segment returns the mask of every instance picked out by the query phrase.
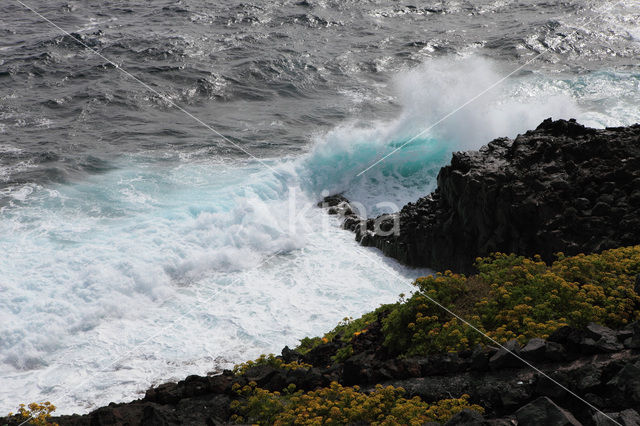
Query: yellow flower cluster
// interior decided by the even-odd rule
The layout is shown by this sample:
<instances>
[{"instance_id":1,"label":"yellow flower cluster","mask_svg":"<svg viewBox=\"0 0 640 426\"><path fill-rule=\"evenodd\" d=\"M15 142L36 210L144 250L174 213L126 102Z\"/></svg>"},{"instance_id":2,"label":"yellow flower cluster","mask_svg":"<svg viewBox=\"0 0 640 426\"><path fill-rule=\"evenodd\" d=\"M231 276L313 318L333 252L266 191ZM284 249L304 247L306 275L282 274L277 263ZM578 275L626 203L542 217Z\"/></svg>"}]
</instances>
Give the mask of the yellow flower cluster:
<instances>
[{"instance_id":1,"label":"yellow flower cluster","mask_svg":"<svg viewBox=\"0 0 640 426\"><path fill-rule=\"evenodd\" d=\"M235 365L233 370L234 374L239 375L245 374L250 368L261 365L267 365L277 369L289 370L308 369L312 367L312 365L295 361L286 364L281 358L277 358L274 354L262 354L259 358L253 361L250 360L244 363Z\"/></svg>"},{"instance_id":2,"label":"yellow flower cluster","mask_svg":"<svg viewBox=\"0 0 640 426\"><path fill-rule=\"evenodd\" d=\"M501 341L516 337L522 344L533 337L545 338L558 328L565 325L581 327L592 321L614 327L619 327L640 318L640 296L633 291L635 278L640 271L640 246L635 246L606 251L600 254L580 255L569 257L559 254L556 262L549 266L538 258L528 259L512 255L496 254L477 263L481 278L491 285L490 294L483 305L478 307L483 326L491 337Z\"/></svg>"},{"instance_id":3,"label":"yellow flower cluster","mask_svg":"<svg viewBox=\"0 0 640 426\"><path fill-rule=\"evenodd\" d=\"M296 391L294 385L290 385L283 393L269 391L256 387L255 382L243 387L236 385L234 389L242 399L233 401L231 407L236 413L231 420L237 423L249 423L283 425L342 425L360 422L375 425L419 425L429 422L445 422L458 412L466 408L483 413L483 407L469 403L467 394L455 399L445 399L432 404L425 403L418 396L408 399L403 397L404 389L387 386L377 385L374 391L368 394L360 391L359 387L344 387L333 381L329 387L308 392Z\"/></svg>"},{"instance_id":4,"label":"yellow flower cluster","mask_svg":"<svg viewBox=\"0 0 640 426\"><path fill-rule=\"evenodd\" d=\"M478 329L501 342L515 338L522 344L534 337L546 338L561 326L568 325L581 328L591 321L612 327L620 327L640 318L640 296L634 292L635 277L640 273L640 245L607 251L597 254L566 257L561 253L552 265L548 265L537 256L532 259L498 253L488 257L477 259L478 275L469 277L448 272L418 279L415 283L419 290L406 302L393 305L383 323L386 346L400 355L410 355L467 349L482 341L479 334L436 305L434 301L466 319Z\"/></svg>"},{"instance_id":5,"label":"yellow flower cluster","mask_svg":"<svg viewBox=\"0 0 640 426\"><path fill-rule=\"evenodd\" d=\"M43 403L30 403L27 407L24 403L19 405L18 413L15 415L19 418L18 420L21 424L26 423L31 425L44 426L58 426L58 423L48 423L51 415L56 409L56 407L48 401ZM14 413L9 413L9 417L13 417Z\"/></svg>"}]
</instances>

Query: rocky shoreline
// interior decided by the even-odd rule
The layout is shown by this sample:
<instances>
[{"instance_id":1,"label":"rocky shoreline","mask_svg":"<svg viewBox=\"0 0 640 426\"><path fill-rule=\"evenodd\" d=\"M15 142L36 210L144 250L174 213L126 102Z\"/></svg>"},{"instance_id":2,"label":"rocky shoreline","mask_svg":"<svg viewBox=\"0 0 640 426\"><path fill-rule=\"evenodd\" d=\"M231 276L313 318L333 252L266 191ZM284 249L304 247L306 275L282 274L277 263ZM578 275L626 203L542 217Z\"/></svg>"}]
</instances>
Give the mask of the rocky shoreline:
<instances>
[{"instance_id":1,"label":"rocky shoreline","mask_svg":"<svg viewBox=\"0 0 640 426\"><path fill-rule=\"evenodd\" d=\"M453 154L451 164L442 168L437 178L438 186L433 193L403 207L400 212L366 220L360 218L341 196L328 197L322 204L345 216L344 228L354 231L361 245L377 247L386 255L408 265L467 273L472 272L475 258L495 252L515 253L526 256L541 255L546 262L552 260L557 251L568 255L597 252L607 249L637 244L640 238L640 125L599 130L585 127L573 121L547 119L535 129L513 139L501 138L492 141L478 151L458 152ZM394 226L399 227L398 232L390 232Z\"/></svg>"},{"instance_id":2,"label":"rocky shoreline","mask_svg":"<svg viewBox=\"0 0 640 426\"><path fill-rule=\"evenodd\" d=\"M51 419L61 425L171 425L188 424L215 425L226 424L231 416L230 403L237 397L233 384L242 386L253 381L260 387L272 391L281 391L293 383L298 389L311 390L329 385L333 381L350 386L359 385L365 392L378 383L405 388L409 397L418 396L427 402L466 393L472 402L482 405L486 410L485 415L466 410L453 417L446 425L615 425L608 417L623 425L640 425L640 387L640 323L636 322L621 330L614 330L592 323L585 330L563 327L547 339L532 339L522 347L513 339L504 346L526 361L532 362L543 372L607 414L595 413L583 402L503 349L490 346L478 347L474 350L407 358L389 357L380 341L379 321L368 326L368 332L358 336L355 345L361 350L343 362L331 364L331 355L341 348L334 342L316 347L305 356L285 347L280 358L285 362L298 361L328 366L294 370L281 369L266 365L255 365L241 375L229 371L213 376L191 376L177 383L169 383L148 390L141 400L123 404L111 404L86 415L63 416Z\"/></svg>"},{"instance_id":3,"label":"rocky shoreline","mask_svg":"<svg viewBox=\"0 0 640 426\"><path fill-rule=\"evenodd\" d=\"M636 321L616 330L593 322L582 328L562 326L543 339L509 340L501 348L490 344L478 345L469 350L447 351L417 356L398 356L384 342L383 320L390 313L381 307L361 331L320 342L303 351L284 348L277 362L306 366L294 369L265 364L250 365L244 370L208 376L191 376L177 383L168 383L148 390L143 399L123 404L111 404L84 415L62 416L49 419L61 425L227 425L233 416L232 401L239 399L237 388L252 383L264 390L283 392L293 383L298 390L310 391L337 383L371 392L377 384L404 388L408 397L416 396L427 402L468 394L470 402L484 407L485 413L464 409L448 421L448 425L640 425L640 322ZM343 227L354 231L360 244L375 247L406 264L471 273L476 257L499 251L531 256L538 254L548 262L559 250L568 254L599 252L605 249L640 243L640 125L600 130L586 128L571 120L544 121L538 128L512 140L504 138L494 140L477 152L454 153L452 162L438 173L438 190L393 214L365 220L356 215L346 198L339 195L329 196L320 204L344 218ZM629 291L640 294L640 274ZM0 424L18 425L16 418L3 418ZM389 233L397 223L400 233ZM597 407L605 413L594 411L588 404Z\"/></svg>"}]
</instances>

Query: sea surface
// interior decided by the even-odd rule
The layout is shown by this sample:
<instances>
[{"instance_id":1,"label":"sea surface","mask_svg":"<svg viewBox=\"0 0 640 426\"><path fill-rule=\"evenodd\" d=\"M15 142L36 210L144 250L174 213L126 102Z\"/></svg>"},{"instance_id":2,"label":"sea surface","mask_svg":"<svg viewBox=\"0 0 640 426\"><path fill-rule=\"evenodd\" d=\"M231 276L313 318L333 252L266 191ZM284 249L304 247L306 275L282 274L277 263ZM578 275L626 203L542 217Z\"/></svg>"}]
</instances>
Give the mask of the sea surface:
<instances>
[{"instance_id":1,"label":"sea surface","mask_svg":"<svg viewBox=\"0 0 640 426\"><path fill-rule=\"evenodd\" d=\"M640 2L579 0L550 1L232 0L111 1L3 0L0 4L0 414L16 409L19 403L50 400L60 413L87 412L100 405L139 398L150 385L231 367L235 363L296 344L303 336L323 334L344 317L356 316L411 291L411 280L430 271L406 268L354 243L354 237L315 205L325 194L341 192L362 205L368 215L395 210L433 190L438 169L448 162L453 151L477 148L498 136L514 137L548 118L573 118L594 127L629 125L640 121ZM362 175L358 173L398 147L398 151Z\"/></svg>"}]
</instances>

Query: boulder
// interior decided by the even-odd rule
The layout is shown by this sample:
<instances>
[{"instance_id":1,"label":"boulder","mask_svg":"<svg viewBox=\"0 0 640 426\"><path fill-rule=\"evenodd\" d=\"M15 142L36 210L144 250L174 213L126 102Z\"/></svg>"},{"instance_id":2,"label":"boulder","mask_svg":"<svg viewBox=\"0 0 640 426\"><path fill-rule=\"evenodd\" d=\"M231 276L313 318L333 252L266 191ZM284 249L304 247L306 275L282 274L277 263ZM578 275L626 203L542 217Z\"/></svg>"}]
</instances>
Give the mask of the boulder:
<instances>
[{"instance_id":1,"label":"boulder","mask_svg":"<svg viewBox=\"0 0 640 426\"><path fill-rule=\"evenodd\" d=\"M258 387L263 387L270 382L273 377L279 373L280 371L268 365L257 365L249 368L246 372L244 376L248 382L253 381L257 383Z\"/></svg>"},{"instance_id":2,"label":"boulder","mask_svg":"<svg viewBox=\"0 0 640 426\"><path fill-rule=\"evenodd\" d=\"M484 371L488 370L489 366L489 360L498 350L494 348L485 348L481 345L477 345L474 349L471 355L470 362L470 369L473 371Z\"/></svg>"},{"instance_id":3,"label":"boulder","mask_svg":"<svg viewBox=\"0 0 640 426\"><path fill-rule=\"evenodd\" d=\"M618 342L617 332L606 327L591 322L585 329L579 329L568 326L561 327L550 335L548 339L551 342L560 343L570 352L583 354L587 353L592 354L608 352L615 352L622 349L623 345Z\"/></svg>"},{"instance_id":4,"label":"boulder","mask_svg":"<svg viewBox=\"0 0 640 426\"><path fill-rule=\"evenodd\" d=\"M377 375L379 365L375 360L374 354L369 351L357 354L349 358L344 362L342 372L343 381L345 385L365 384L372 383Z\"/></svg>"},{"instance_id":5,"label":"boulder","mask_svg":"<svg viewBox=\"0 0 640 426\"><path fill-rule=\"evenodd\" d=\"M515 338L504 344L489 360L489 367L493 370L504 368L522 368L525 364L513 354L519 355L520 351L520 346Z\"/></svg>"},{"instance_id":6,"label":"boulder","mask_svg":"<svg viewBox=\"0 0 640 426\"><path fill-rule=\"evenodd\" d=\"M593 421L596 426L616 426L620 425L625 426L640 426L640 416L636 410L632 409L628 409L622 411L618 413L609 413L597 412L593 417Z\"/></svg>"},{"instance_id":7,"label":"boulder","mask_svg":"<svg viewBox=\"0 0 640 426\"><path fill-rule=\"evenodd\" d=\"M555 342L551 342L547 341L545 345L545 354L544 356L546 360L553 361L565 361L568 357L567 352L562 344Z\"/></svg>"},{"instance_id":8,"label":"boulder","mask_svg":"<svg viewBox=\"0 0 640 426\"><path fill-rule=\"evenodd\" d=\"M312 349L301 358L306 363L319 367L325 367L331 365L333 362L331 358L340 349L345 345L341 339L335 338L331 341L317 346Z\"/></svg>"},{"instance_id":9,"label":"boulder","mask_svg":"<svg viewBox=\"0 0 640 426\"><path fill-rule=\"evenodd\" d=\"M282 349L281 353L282 359L285 363L297 362L302 360L302 355L297 352L296 351L291 349L287 346L286 346Z\"/></svg>"},{"instance_id":10,"label":"boulder","mask_svg":"<svg viewBox=\"0 0 640 426\"><path fill-rule=\"evenodd\" d=\"M603 352L614 352L622 349L623 345L618 342L617 332L609 328L592 322L588 324L585 330L586 339L590 339L594 342L591 344Z\"/></svg>"},{"instance_id":11,"label":"boulder","mask_svg":"<svg viewBox=\"0 0 640 426\"><path fill-rule=\"evenodd\" d=\"M155 402L162 404L171 404L176 403L182 398L182 394L179 388L177 383L167 383L148 389L145 394L144 401Z\"/></svg>"},{"instance_id":12,"label":"boulder","mask_svg":"<svg viewBox=\"0 0 640 426\"><path fill-rule=\"evenodd\" d=\"M640 360L635 364L627 363L607 384L607 385L614 395L623 400L626 401L632 402L640 406Z\"/></svg>"},{"instance_id":13,"label":"boulder","mask_svg":"<svg viewBox=\"0 0 640 426\"><path fill-rule=\"evenodd\" d=\"M517 410L515 414L519 426L536 426L540 425L553 426L563 426L568 425L577 426L581 424L572 414L555 404L552 400L547 397L541 397Z\"/></svg>"},{"instance_id":14,"label":"boulder","mask_svg":"<svg viewBox=\"0 0 640 426\"><path fill-rule=\"evenodd\" d=\"M166 407L150 405L146 405L143 410L143 415L139 425L144 426L167 426L176 423L175 415L172 415Z\"/></svg>"},{"instance_id":15,"label":"boulder","mask_svg":"<svg viewBox=\"0 0 640 426\"><path fill-rule=\"evenodd\" d=\"M525 359L529 361L539 361L545 358L547 342L543 339L538 338L534 338L530 340L520 352L520 355Z\"/></svg>"},{"instance_id":16,"label":"boulder","mask_svg":"<svg viewBox=\"0 0 640 426\"><path fill-rule=\"evenodd\" d=\"M633 349L640 349L640 321L636 321L629 325L627 329L630 333L626 336L624 336L624 346Z\"/></svg>"}]
</instances>

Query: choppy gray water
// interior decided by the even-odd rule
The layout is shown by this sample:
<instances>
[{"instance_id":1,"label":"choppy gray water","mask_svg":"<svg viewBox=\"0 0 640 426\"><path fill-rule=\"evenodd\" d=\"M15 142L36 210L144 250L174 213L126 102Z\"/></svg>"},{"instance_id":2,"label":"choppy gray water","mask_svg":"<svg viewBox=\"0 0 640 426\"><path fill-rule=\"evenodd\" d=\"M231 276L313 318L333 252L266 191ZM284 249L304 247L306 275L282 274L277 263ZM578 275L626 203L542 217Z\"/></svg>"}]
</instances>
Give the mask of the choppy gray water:
<instances>
[{"instance_id":1,"label":"choppy gray water","mask_svg":"<svg viewBox=\"0 0 640 426\"><path fill-rule=\"evenodd\" d=\"M476 148L496 136L514 136L548 118L575 118L592 126L625 125L640 121L640 2L636 1L350 1L105 1L101 2L25 0L27 4L70 33L65 35L14 0L0 3L0 363L0 411L14 409L18 403L49 399L63 412L84 411L109 401L132 399L152 383L213 370L323 331L346 315L356 315L395 298L420 271L410 270L360 247L334 225L320 229L323 213L304 207L317 200L321 191L342 192L372 208L382 200L400 205L432 190L437 169L448 161L452 150ZM356 173L523 64L523 68L491 91L363 176ZM75 41L75 36L229 138L238 148L216 135ZM285 213L294 195L305 225L291 230L291 213ZM250 158L243 149L266 161L276 173Z\"/></svg>"},{"instance_id":2,"label":"choppy gray water","mask_svg":"<svg viewBox=\"0 0 640 426\"><path fill-rule=\"evenodd\" d=\"M102 54L171 97L176 102L258 156L301 152L309 142L310 135L328 130L347 118L373 119L397 114L397 105L386 86L393 74L438 56L473 54L498 60L506 66L523 63L550 46L551 50L524 71L543 70L556 74L583 75L604 69L629 72L637 79L640 51L640 7L637 1L579 1L545 2L496 0L486 1L297 1L242 2L168 1L138 2L116 1L94 2L33 0L28 4ZM201 155L237 156L243 154L142 87L13 0L5 0L0 7L0 127L3 143L0 159L2 186L26 182L65 181L108 169L112 158L128 151L197 152Z\"/></svg>"}]
</instances>

